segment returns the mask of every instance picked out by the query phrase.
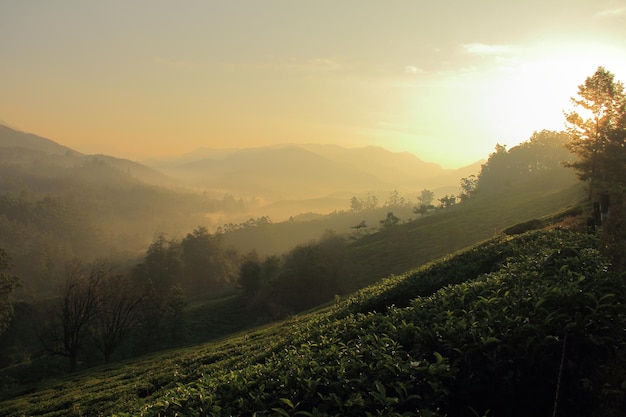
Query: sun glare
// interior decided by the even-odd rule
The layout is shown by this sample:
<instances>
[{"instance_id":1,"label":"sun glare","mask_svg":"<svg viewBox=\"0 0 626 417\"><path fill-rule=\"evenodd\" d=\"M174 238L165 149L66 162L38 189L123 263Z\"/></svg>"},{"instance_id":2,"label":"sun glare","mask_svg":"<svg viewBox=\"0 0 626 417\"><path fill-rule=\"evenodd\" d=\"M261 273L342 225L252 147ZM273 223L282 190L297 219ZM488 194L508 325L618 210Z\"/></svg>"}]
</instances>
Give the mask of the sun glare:
<instances>
[{"instance_id":1,"label":"sun glare","mask_svg":"<svg viewBox=\"0 0 626 417\"><path fill-rule=\"evenodd\" d=\"M510 147L528 139L534 131L547 130L563 130L565 126L564 112L572 109L571 98L577 94L579 85L583 83L586 78L594 73L598 66L603 66L615 74L617 80L621 80L617 72L626 67L624 58L607 46L593 43L552 45L511 63L504 62L500 68L488 71L483 79L483 95L475 101L479 104L474 111L478 120L485 125L486 133L500 143Z\"/></svg>"}]
</instances>

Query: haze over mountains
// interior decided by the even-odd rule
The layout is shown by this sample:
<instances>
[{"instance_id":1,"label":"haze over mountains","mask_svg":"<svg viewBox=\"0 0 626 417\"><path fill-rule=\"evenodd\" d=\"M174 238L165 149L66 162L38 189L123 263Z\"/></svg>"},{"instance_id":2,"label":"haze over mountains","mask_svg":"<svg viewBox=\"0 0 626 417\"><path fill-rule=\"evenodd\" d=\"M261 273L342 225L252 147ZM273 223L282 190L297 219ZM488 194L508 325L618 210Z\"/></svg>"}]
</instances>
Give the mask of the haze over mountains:
<instances>
[{"instance_id":1,"label":"haze over mountains","mask_svg":"<svg viewBox=\"0 0 626 417\"><path fill-rule=\"evenodd\" d=\"M87 161L96 158L122 173L126 173L129 180L133 178L147 184L163 186L173 185L174 181L155 170L139 163L128 160L106 155L86 155L46 138L32 134L19 131L0 124L0 162L4 165L17 169L26 170L32 174L51 175L61 168L74 167Z\"/></svg>"},{"instance_id":2,"label":"haze over mountains","mask_svg":"<svg viewBox=\"0 0 626 417\"><path fill-rule=\"evenodd\" d=\"M0 125L0 161L6 165L28 167L34 173L49 175L60 167L70 167L94 158L116 170L129 181L140 181L148 185L190 188L218 198L228 195L253 201L260 215L274 216L278 219L305 212L327 213L335 210L347 208L350 196L371 193L383 200L391 191L396 190L412 199L423 188L439 190L441 194L457 191L460 178L479 173L480 162L460 169L445 169L437 164L426 162L411 154L390 152L380 147L346 148L334 145L304 145L286 144L256 148L225 150L199 149L189 153L164 159L153 159L140 163L107 155L86 155L48 139Z\"/></svg>"}]
</instances>

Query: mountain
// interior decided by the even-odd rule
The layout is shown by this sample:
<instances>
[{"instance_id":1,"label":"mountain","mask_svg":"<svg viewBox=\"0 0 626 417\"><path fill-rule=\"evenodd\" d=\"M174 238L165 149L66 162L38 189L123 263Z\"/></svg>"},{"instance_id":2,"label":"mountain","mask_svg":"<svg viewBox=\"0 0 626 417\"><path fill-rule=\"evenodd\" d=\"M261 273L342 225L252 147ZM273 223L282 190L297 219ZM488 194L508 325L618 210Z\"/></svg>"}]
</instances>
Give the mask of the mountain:
<instances>
[{"instance_id":1,"label":"mountain","mask_svg":"<svg viewBox=\"0 0 626 417\"><path fill-rule=\"evenodd\" d=\"M47 139L0 125L0 247L9 250L15 273L23 279L25 291L48 291L54 282L50 277L63 270L63 265L72 258L79 258L87 262L98 258L124 256L141 253L155 236L162 232L174 235L189 232L199 225L214 228L223 224L216 213L239 215L245 204L232 198L219 200L185 187L156 170L135 162L106 155L86 155Z\"/></svg>"},{"instance_id":2,"label":"mountain","mask_svg":"<svg viewBox=\"0 0 626 417\"><path fill-rule=\"evenodd\" d=\"M335 145L301 145L287 144L239 150L222 150L200 149L180 157L163 160L149 160L147 164L183 181L200 187L227 192L236 195L253 196L269 201L319 198L334 195L355 195L383 193L379 198L394 190L404 193L412 193L424 188L457 187L461 176L477 174L480 168L479 163L457 170L443 168L437 164L426 162L407 152L392 152L380 147L346 148Z\"/></svg>"},{"instance_id":3,"label":"mountain","mask_svg":"<svg viewBox=\"0 0 626 417\"><path fill-rule=\"evenodd\" d=\"M0 124L0 147L5 148L23 148L48 154L55 155L62 155L66 154L76 156L83 155L67 147L59 144L51 140L33 134L22 132Z\"/></svg>"},{"instance_id":4,"label":"mountain","mask_svg":"<svg viewBox=\"0 0 626 417\"><path fill-rule=\"evenodd\" d=\"M29 171L32 175L36 173L47 177L61 174L60 169L72 168L96 161L118 171L121 177L125 177L129 181L139 181L150 185L167 186L176 185L175 181L156 170L136 162L107 155L87 155L83 154L49 139L32 134L19 131L0 124L0 163L9 164L14 167L18 166L23 170ZM96 179L88 175L80 179L87 181Z\"/></svg>"}]
</instances>

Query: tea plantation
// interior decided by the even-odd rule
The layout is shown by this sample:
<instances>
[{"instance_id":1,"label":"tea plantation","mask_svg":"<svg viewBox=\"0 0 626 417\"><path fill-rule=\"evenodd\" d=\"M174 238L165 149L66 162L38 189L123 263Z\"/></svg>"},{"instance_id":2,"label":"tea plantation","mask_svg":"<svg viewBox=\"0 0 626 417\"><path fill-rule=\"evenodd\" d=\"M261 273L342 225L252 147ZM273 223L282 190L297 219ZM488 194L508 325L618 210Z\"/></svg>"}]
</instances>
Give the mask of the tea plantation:
<instances>
[{"instance_id":1,"label":"tea plantation","mask_svg":"<svg viewBox=\"0 0 626 417\"><path fill-rule=\"evenodd\" d=\"M626 315L624 278L598 249L600 245L594 235L556 228L511 236L501 236L401 276L393 276L327 308L268 327L198 347L175 350L111 367L92 370L7 395L0 404L0 415L241 416L626 416L624 397L626 390Z\"/></svg>"}]
</instances>

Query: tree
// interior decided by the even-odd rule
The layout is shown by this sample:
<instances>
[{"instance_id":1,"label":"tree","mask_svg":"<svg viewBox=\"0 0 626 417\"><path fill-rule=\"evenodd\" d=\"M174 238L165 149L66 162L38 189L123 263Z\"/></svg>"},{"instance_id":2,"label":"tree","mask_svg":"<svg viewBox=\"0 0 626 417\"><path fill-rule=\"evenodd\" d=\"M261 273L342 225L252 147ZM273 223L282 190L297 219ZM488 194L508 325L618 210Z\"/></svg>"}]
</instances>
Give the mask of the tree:
<instances>
[{"instance_id":1,"label":"tree","mask_svg":"<svg viewBox=\"0 0 626 417\"><path fill-rule=\"evenodd\" d=\"M183 264L180 255L180 245L177 241L168 239L164 233L161 233L153 243L149 247L143 262L136 266L134 273L139 280L149 287L152 287L158 296L164 296L171 286L175 284L181 277L183 273Z\"/></svg>"},{"instance_id":2,"label":"tree","mask_svg":"<svg viewBox=\"0 0 626 417\"><path fill-rule=\"evenodd\" d=\"M435 195L433 191L425 189L423 189L420 193L417 198L418 206L414 207L412 211L416 214L419 214L423 216L427 214L430 211L434 209L432 202L434 201Z\"/></svg>"},{"instance_id":3,"label":"tree","mask_svg":"<svg viewBox=\"0 0 626 417\"><path fill-rule=\"evenodd\" d=\"M246 292L251 294L256 292L260 288L261 282L262 266L257 253L254 251L247 255L240 267L238 283L243 289Z\"/></svg>"},{"instance_id":4,"label":"tree","mask_svg":"<svg viewBox=\"0 0 626 417\"><path fill-rule=\"evenodd\" d=\"M0 248L0 334L7 330L13 316L13 307L10 301L10 297L12 293L18 286L20 281L17 277L12 275L8 272L10 269L10 258L8 254L4 249Z\"/></svg>"},{"instance_id":5,"label":"tree","mask_svg":"<svg viewBox=\"0 0 626 417\"><path fill-rule=\"evenodd\" d=\"M417 198L418 203L422 206L427 206L431 205L434 200L436 194L432 191L427 189L423 189Z\"/></svg>"},{"instance_id":6,"label":"tree","mask_svg":"<svg viewBox=\"0 0 626 417\"><path fill-rule=\"evenodd\" d=\"M478 181L475 175L471 175L465 178L461 178L460 183L460 190L459 197L462 202L470 198L475 194L478 182Z\"/></svg>"},{"instance_id":7,"label":"tree","mask_svg":"<svg viewBox=\"0 0 626 417\"><path fill-rule=\"evenodd\" d=\"M298 246L285 255L280 273L273 272L275 277L272 283L274 300L291 311L300 311L330 300L337 294L343 294L346 290L346 282L350 279L352 263L347 260L346 239L332 232L325 232L319 242Z\"/></svg>"},{"instance_id":8,"label":"tree","mask_svg":"<svg viewBox=\"0 0 626 417\"><path fill-rule=\"evenodd\" d=\"M127 337L132 326L136 321L135 313L142 298L127 276L110 271L102 281L99 290L99 304L93 329L96 348L103 353L105 363L109 363L111 356Z\"/></svg>"},{"instance_id":9,"label":"tree","mask_svg":"<svg viewBox=\"0 0 626 417\"><path fill-rule=\"evenodd\" d=\"M183 265L183 269L188 288L200 290L214 289L225 283L227 274L225 269L224 256L221 241L223 236L219 235L211 235L205 227L198 227L193 232L188 234L180 243L181 251L180 255Z\"/></svg>"},{"instance_id":10,"label":"tree","mask_svg":"<svg viewBox=\"0 0 626 417\"><path fill-rule=\"evenodd\" d=\"M367 198L364 203L364 207L362 208L372 210L377 208L378 206L378 199L375 195L369 194L368 194Z\"/></svg>"},{"instance_id":11,"label":"tree","mask_svg":"<svg viewBox=\"0 0 626 417\"><path fill-rule=\"evenodd\" d=\"M523 167L521 168L530 173L554 170L563 168L567 164L573 162L574 156L567 147L570 138L568 133L563 131L544 130L537 132L536 130L528 140L511 149L511 153L521 154L515 157L522 162Z\"/></svg>"},{"instance_id":12,"label":"tree","mask_svg":"<svg viewBox=\"0 0 626 417\"><path fill-rule=\"evenodd\" d=\"M503 145L497 144L494 152L490 154L487 162L481 166L481 171L476 179L469 177L461 180L461 200L465 200L467 195L473 195L479 192L485 194L506 188L519 186L525 182L550 171L563 170L566 164L572 162L574 156L565 146L569 141L569 135L565 132L543 130L534 133L530 138L509 150Z\"/></svg>"},{"instance_id":13,"label":"tree","mask_svg":"<svg viewBox=\"0 0 626 417\"><path fill-rule=\"evenodd\" d=\"M406 203L405 198L400 196L399 192L395 189L390 195L389 199L388 200L385 204L386 206L391 207L401 207L405 205Z\"/></svg>"},{"instance_id":14,"label":"tree","mask_svg":"<svg viewBox=\"0 0 626 417\"><path fill-rule=\"evenodd\" d=\"M395 216L393 212L388 212L386 218L382 220L380 220L380 223L383 228L390 228L395 226L400 222L400 218L396 216Z\"/></svg>"},{"instance_id":15,"label":"tree","mask_svg":"<svg viewBox=\"0 0 626 417\"><path fill-rule=\"evenodd\" d=\"M441 209L442 208L447 208L452 206L457 203L456 202L456 197L453 195L445 195L445 196L439 199Z\"/></svg>"},{"instance_id":16,"label":"tree","mask_svg":"<svg viewBox=\"0 0 626 417\"><path fill-rule=\"evenodd\" d=\"M360 201L356 196L353 196L350 201L350 207L351 211L355 212L359 212L363 210L364 208L364 203L361 199Z\"/></svg>"},{"instance_id":17,"label":"tree","mask_svg":"<svg viewBox=\"0 0 626 417\"><path fill-rule=\"evenodd\" d=\"M363 233L363 231L367 229L367 225L366 220L362 220L362 221L355 225L349 227L356 230L356 235L359 236Z\"/></svg>"},{"instance_id":18,"label":"tree","mask_svg":"<svg viewBox=\"0 0 626 417\"><path fill-rule=\"evenodd\" d=\"M498 144L496 144L494 152L490 154L486 163L481 165L481 169L479 176L478 188L481 192L487 190L491 190L499 188L503 185L510 185L510 159L505 145Z\"/></svg>"},{"instance_id":19,"label":"tree","mask_svg":"<svg viewBox=\"0 0 626 417\"><path fill-rule=\"evenodd\" d=\"M580 179L584 181L589 180L589 198L593 196L609 182L613 179L623 177L625 166L618 163L623 160L624 146L624 136L626 105L626 99L623 83L614 81L614 75L603 67L599 67L596 72L585 80L578 88L578 96L571 99L576 109L565 114L570 136L569 149L578 156L578 160L568 165L575 169Z\"/></svg>"},{"instance_id":20,"label":"tree","mask_svg":"<svg viewBox=\"0 0 626 417\"><path fill-rule=\"evenodd\" d=\"M66 266L65 280L62 284L59 297L49 317L51 321L40 338L49 354L66 356L69 360L72 372L76 367L79 355L89 337L89 333L98 313L99 303L98 287L107 273L107 267L101 263L87 267L79 261L73 261Z\"/></svg>"}]
</instances>

